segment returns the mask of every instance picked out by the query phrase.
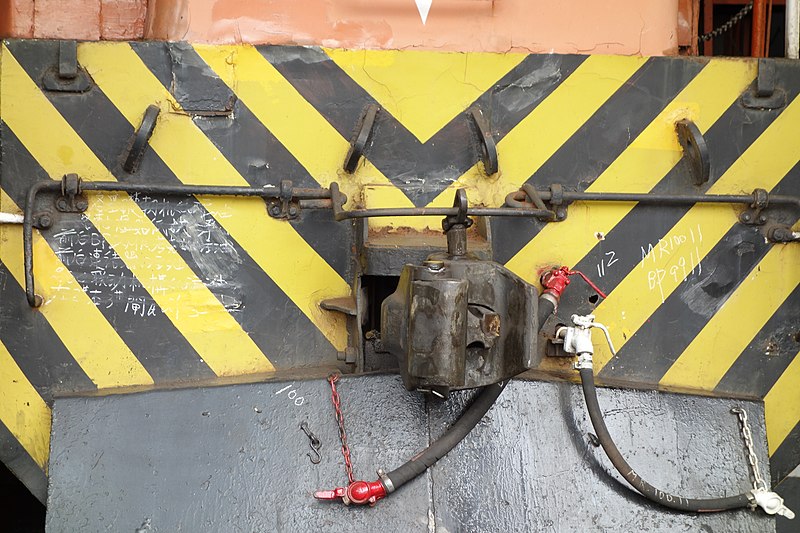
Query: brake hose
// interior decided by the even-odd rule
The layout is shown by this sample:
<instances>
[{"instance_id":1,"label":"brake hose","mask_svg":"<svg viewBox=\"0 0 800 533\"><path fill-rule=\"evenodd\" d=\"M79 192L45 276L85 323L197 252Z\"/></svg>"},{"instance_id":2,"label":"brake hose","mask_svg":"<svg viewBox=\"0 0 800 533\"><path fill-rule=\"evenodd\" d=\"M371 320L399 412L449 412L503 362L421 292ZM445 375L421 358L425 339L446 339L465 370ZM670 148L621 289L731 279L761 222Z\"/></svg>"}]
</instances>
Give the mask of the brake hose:
<instances>
[{"instance_id":1,"label":"brake hose","mask_svg":"<svg viewBox=\"0 0 800 533\"><path fill-rule=\"evenodd\" d=\"M450 451L467 436L494 404L508 383L507 379L506 381L484 387L471 404L448 430L426 449L399 467L381 477L389 494L424 472ZM541 330L544 324L557 307L557 298L548 298L543 295L538 299L538 318L537 331Z\"/></svg>"},{"instance_id":2,"label":"brake hose","mask_svg":"<svg viewBox=\"0 0 800 533\"><path fill-rule=\"evenodd\" d=\"M659 490L641 478L622 456L612 439L607 428L598 402L592 368L581 368L579 372L587 409L598 440L603 449L615 468L631 486L651 501L666 507L681 511L696 512L714 512L749 507L751 503L752 496L750 492L728 497L704 499L692 499L674 495Z\"/></svg>"}]
</instances>

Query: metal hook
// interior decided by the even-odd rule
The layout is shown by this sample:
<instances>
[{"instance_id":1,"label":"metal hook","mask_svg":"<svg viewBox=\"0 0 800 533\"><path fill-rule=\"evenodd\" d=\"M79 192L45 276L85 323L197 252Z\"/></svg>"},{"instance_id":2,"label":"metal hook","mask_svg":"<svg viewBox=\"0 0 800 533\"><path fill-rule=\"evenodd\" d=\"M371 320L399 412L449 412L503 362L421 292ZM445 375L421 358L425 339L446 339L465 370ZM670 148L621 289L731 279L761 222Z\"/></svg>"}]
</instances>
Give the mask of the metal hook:
<instances>
[{"instance_id":1,"label":"metal hook","mask_svg":"<svg viewBox=\"0 0 800 533\"><path fill-rule=\"evenodd\" d=\"M321 456L318 451L322 446L321 441L317 438L315 434L311 432L306 421L302 421L300 425L300 429L304 432L309 439L309 444L311 449L314 454L306 453L310 460L314 464L319 464L321 461Z\"/></svg>"}]
</instances>

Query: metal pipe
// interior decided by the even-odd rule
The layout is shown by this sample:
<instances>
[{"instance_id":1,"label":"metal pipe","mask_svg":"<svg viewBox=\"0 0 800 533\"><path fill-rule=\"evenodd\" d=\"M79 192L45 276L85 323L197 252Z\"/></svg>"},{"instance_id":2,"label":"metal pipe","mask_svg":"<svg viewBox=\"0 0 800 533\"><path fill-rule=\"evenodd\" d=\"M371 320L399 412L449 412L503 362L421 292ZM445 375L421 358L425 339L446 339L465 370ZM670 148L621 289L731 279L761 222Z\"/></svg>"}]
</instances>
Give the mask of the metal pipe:
<instances>
[{"instance_id":1,"label":"metal pipe","mask_svg":"<svg viewBox=\"0 0 800 533\"><path fill-rule=\"evenodd\" d=\"M800 58L800 0L786 0L786 58L796 59Z\"/></svg>"},{"instance_id":2,"label":"metal pipe","mask_svg":"<svg viewBox=\"0 0 800 533\"><path fill-rule=\"evenodd\" d=\"M765 57L765 50L766 12L766 0L755 0L753 5L752 18L751 47L751 57Z\"/></svg>"},{"instance_id":3,"label":"metal pipe","mask_svg":"<svg viewBox=\"0 0 800 533\"><path fill-rule=\"evenodd\" d=\"M367 209L342 210L337 214L336 219L341 220L361 218L394 217L419 216L455 216L459 214L459 208L375 208ZM506 216L539 218L545 220L552 220L552 212L547 210L503 207L496 208L480 207L467 208L467 216Z\"/></svg>"},{"instance_id":4,"label":"metal pipe","mask_svg":"<svg viewBox=\"0 0 800 533\"><path fill-rule=\"evenodd\" d=\"M232 196L280 199L284 196L298 201L301 207L328 209L332 208L330 189L294 188L290 187L285 190L274 186L261 187L229 186L145 184L105 181L79 182L79 192L122 192L132 194L142 194L166 196ZM41 307L43 298L35 293L35 283L33 271L33 230L35 205L37 194L44 192L63 192L63 183L59 181L43 181L35 184L29 189L24 209L23 226L23 244L26 299L31 307Z\"/></svg>"},{"instance_id":5,"label":"metal pipe","mask_svg":"<svg viewBox=\"0 0 800 533\"><path fill-rule=\"evenodd\" d=\"M559 195L561 200L566 203L577 201L602 202L636 202L645 205L691 205L699 203L721 203L750 205L754 203L754 195L706 195L702 194L680 195L649 193L598 193L565 191ZM800 208L800 197L780 195L768 195L768 205L794 205ZM520 190L509 194L506 198L506 204L515 208L529 206L525 193ZM551 201L553 196L549 190L538 191L539 197L546 201Z\"/></svg>"}]
</instances>

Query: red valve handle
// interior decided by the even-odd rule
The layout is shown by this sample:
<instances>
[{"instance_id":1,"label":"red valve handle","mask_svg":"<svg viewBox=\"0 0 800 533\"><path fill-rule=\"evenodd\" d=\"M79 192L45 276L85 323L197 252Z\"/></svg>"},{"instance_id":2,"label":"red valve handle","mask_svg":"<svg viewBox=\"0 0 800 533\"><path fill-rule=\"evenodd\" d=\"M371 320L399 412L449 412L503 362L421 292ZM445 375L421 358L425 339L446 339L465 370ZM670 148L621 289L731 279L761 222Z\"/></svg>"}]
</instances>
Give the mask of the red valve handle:
<instances>
[{"instance_id":1,"label":"red valve handle","mask_svg":"<svg viewBox=\"0 0 800 533\"><path fill-rule=\"evenodd\" d=\"M355 481L347 487L338 487L333 490L325 490L314 492L314 498L321 500L332 500L341 499L346 506L352 504L359 505L367 504L373 505L379 500L386 496L386 489L380 481L369 482L363 481Z\"/></svg>"},{"instance_id":2,"label":"red valve handle","mask_svg":"<svg viewBox=\"0 0 800 533\"><path fill-rule=\"evenodd\" d=\"M553 269L543 274L541 278L541 282L546 292L552 293L556 298L560 298L562 292L570 282L569 276L578 275L595 291L605 300L608 296L602 291L585 275L581 272L576 270L570 270L567 266L563 266L558 269Z\"/></svg>"}]
</instances>

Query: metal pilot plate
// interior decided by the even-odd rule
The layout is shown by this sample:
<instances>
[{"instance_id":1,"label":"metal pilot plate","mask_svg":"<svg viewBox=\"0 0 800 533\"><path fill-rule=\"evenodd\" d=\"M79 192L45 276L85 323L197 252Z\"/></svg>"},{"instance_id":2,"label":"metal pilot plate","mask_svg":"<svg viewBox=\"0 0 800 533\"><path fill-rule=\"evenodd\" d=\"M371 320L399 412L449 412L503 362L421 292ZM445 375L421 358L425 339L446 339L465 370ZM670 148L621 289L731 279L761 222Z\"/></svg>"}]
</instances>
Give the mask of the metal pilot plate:
<instances>
[{"instance_id":1,"label":"metal pilot plate","mask_svg":"<svg viewBox=\"0 0 800 533\"><path fill-rule=\"evenodd\" d=\"M47 532L308 531L458 532L463 531L702 531L775 532L775 519L746 510L715 514L682 514L655 508L609 474L610 464L599 449L588 443L589 425L579 388L574 384L513 381L477 428L431 471L370 508L315 501L311 492L343 485L345 477L328 382L317 380L200 388L97 397L56 399L54 407L47 523ZM762 472L768 475L762 405L751 402L610 389L598 391L610 430L633 466L659 488L691 497L739 493L750 485L744 450L732 406L742 405L749 413ZM377 467L394 468L427 444L430 433L435 436L454 419L473 392L455 392L447 403L426 402L420 394L407 392L397 376L342 378L339 386L356 477L373 481ZM307 457L308 439L298 426L304 420L321 440L322 463L313 466Z\"/></svg>"}]
</instances>

